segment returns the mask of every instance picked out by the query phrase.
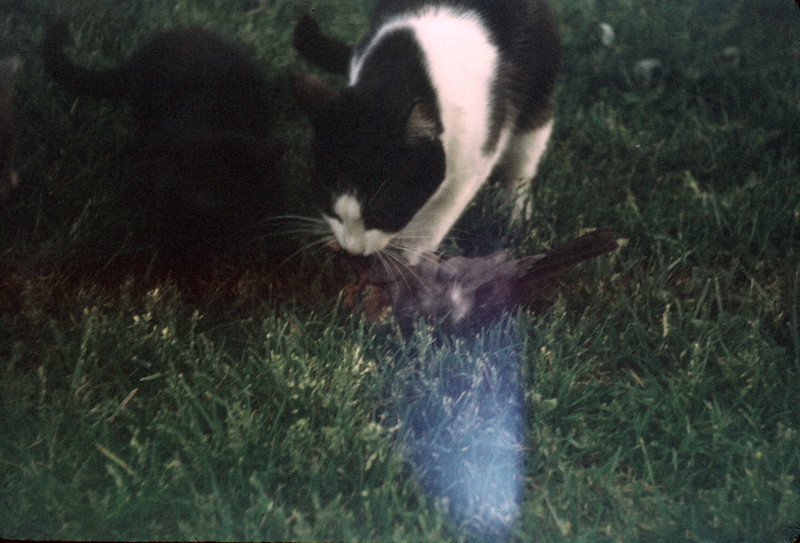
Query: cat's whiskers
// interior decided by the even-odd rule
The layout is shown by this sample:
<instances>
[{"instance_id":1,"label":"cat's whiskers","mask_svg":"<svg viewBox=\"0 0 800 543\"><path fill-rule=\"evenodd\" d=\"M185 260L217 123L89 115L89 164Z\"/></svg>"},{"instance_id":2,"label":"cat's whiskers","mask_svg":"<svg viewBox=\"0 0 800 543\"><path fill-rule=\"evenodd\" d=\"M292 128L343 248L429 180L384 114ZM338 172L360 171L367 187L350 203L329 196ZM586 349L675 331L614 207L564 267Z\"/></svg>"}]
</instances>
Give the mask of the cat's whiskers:
<instances>
[{"instance_id":1,"label":"cat's whiskers","mask_svg":"<svg viewBox=\"0 0 800 543\"><path fill-rule=\"evenodd\" d=\"M315 236L330 235L330 229L326 222L322 219L315 218L296 215L285 215L273 218L282 221L277 224L276 234L297 235L311 235Z\"/></svg>"},{"instance_id":2,"label":"cat's whiskers","mask_svg":"<svg viewBox=\"0 0 800 543\"><path fill-rule=\"evenodd\" d=\"M375 199L390 179L389 177L388 177L384 179L384 180L378 188L371 196L368 202L367 203L367 207L368 207L373 203Z\"/></svg>"},{"instance_id":3,"label":"cat's whiskers","mask_svg":"<svg viewBox=\"0 0 800 543\"><path fill-rule=\"evenodd\" d=\"M407 262L396 251L390 250L383 250L381 253L385 259L384 267L390 275L390 279L396 283L395 274L389 271L388 266L391 265L403 280L406 286L410 288L407 277L408 273L419 282L419 278L412 266L409 266Z\"/></svg>"},{"instance_id":4,"label":"cat's whiskers","mask_svg":"<svg viewBox=\"0 0 800 543\"><path fill-rule=\"evenodd\" d=\"M275 231L264 235L287 236L300 243L299 247L283 260L277 267L282 267L302 253L312 254L321 248L329 244L334 239L330 230L324 219L300 215L282 215L269 218L263 223L274 223Z\"/></svg>"},{"instance_id":5,"label":"cat's whiskers","mask_svg":"<svg viewBox=\"0 0 800 543\"><path fill-rule=\"evenodd\" d=\"M315 226L326 226L327 224L325 220L321 218L311 216L289 214L285 215L279 215L267 218L262 221L263 223L276 222L283 224L292 223L299 224L303 224Z\"/></svg>"},{"instance_id":6,"label":"cat's whiskers","mask_svg":"<svg viewBox=\"0 0 800 543\"><path fill-rule=\"evenodd\" d=\"M404 252L415 254L421 259L434 264L438 263L438 252L424 248L420 245L413 242L415 238L404 235L401 239L394 239L390 245L391 248ZM424 236L420 236L420 239L428 241Z\"/></svg>"},{"instance_id":7,"label":"cat's whiskers","mask_svg":"<svg viewBox=\"0 0 800 543\"><path fill-rule=\"evenodd\" d=\"M393 260L391 253L383 250L382 250L374 254L382 267L386 272L392 282L396 282L396 274L399 270L396 263Z\"/></svg>"},{"instance_id":8,"label":"cat's whiskers","mask_svg":"<svg viewBox=\"0 0 800 543\"><path fill-rule=\"evenodd\" d=\"M263 235L268 236L287 236L299 242L299 247L280 263L280 268L301 254L306 253L312 254L336 241L327 221L319 217L300 215L282 215L266 219L262 222L262 226L270 225L274 231ZM434 264L439 263L438 252L423 248L428 238L422 234L418 236L403 234L401 238L395 238L385 247L373 254L392 282L397 282L400 278L410 288L409 281L413 280L420 281L419 272L404 258L403 253L416 255L420 260Z\"/></svg>"},{"instance_id":9,"label":"cat's whiskers","mask_svg":"<svg viewBox=\"0 0 800 543\"><path fill-rule=\"evenodd\" d=\"M409 265L407 261L399 254L395 253L394 256L396 262L398 266L402 268L409 274L410 274L417 283L421 283L422 280L420 276L417 271L416 266ZM406 278L406 274L403 274L403 280L407 287L411 288L411 286Z\"/></svg>"},{"instance_id":10,"label":"cat's whiskers","mask_svg":"<svg viewBox=\"0 0 800 543\"><path fill-rule=\"evenodd\" d=\"M324 238L320 239L316 239L302 245L288 256L284 260L280 262L276 268L281 268L296 257L301 254L308 252L312 254L311 250L323 247L330 243L330 239Z\"/></svg>"}]
</instances>

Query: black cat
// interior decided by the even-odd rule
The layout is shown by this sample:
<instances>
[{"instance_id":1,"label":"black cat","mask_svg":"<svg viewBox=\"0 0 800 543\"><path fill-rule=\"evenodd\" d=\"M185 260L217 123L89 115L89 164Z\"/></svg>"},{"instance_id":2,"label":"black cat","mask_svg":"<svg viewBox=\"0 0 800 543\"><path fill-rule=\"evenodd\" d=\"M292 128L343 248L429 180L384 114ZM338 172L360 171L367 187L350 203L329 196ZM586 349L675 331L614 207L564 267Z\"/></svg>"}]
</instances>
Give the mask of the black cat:
<instances>
[{"instance_id":1,"label":"black cat","mask_svg":"<svg viewBox=\"0 0 800 543\"><path fill-rule=\"evenodd\" d=\"M141 47L117 68L106 70L89 70L71 63L63 51L70 32L66 21L57 21L47 29L41 50L45 71L59 83L80 93L102 98L121 99L129 102L136 124L136 148L132 154L134 183L139 189L150 212L148 218L152 232L162 245L179 248L238 233L256 224L260 219L279 213L283 208L283 193L277 166L282 150L270 137L273 116L269 106L269 90L256 66L240 49L201 29L173 29L159 34Z\"/></svg>"}]
</instances>

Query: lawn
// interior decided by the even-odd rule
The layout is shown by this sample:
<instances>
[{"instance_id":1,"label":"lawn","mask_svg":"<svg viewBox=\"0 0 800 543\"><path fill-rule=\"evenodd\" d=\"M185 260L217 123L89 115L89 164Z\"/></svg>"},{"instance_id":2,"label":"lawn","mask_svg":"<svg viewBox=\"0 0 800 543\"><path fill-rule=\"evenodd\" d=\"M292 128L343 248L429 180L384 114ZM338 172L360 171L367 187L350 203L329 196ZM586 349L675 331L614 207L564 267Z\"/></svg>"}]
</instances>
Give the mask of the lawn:
<instances>
[{"instance_id":1,"label":"lawn","mask_svg":"<svg viewBox=\"0 0 800 543\"><path fill-rule=\"evenodd\" d=\"M24 61L15 85L20 188L0 205L0 537L18 539L405 541L510 540L524 542L791 542L800 528L800 12L791 0L554 0L564 50L553 139L533 189L533 215L514 229L496 208L497 190L489 187L468 210L443 248L449 253L486 254L503 247L517 256L556 246L595 226L614 227L621 249L566 273L537 315L523 309L503 316L478 333L447 334L425 321L404 334L390 318L375 323L345 301L341 291L353 274L327 250L307 248L308 239L285 240L267 230L234 246L206 252L187 267L162 265L137 240L142 225L126 197L125 154L131 139L131 117L123 104L73 95L47 80L36 52L45 24L56 12L71 21L75 59L91 67L112 66L153 33L172 26L201 25L243 46L258 63L275 92L276 134L288 149L281 163L293 214L313 215L308 125L290 96L288 74L308 68L290 48L292 25L302 12L313 12L329 32L352 42L365 30L370 3L347 0L136 0L17 0L0 4L0 58L17 54ZM600 23L613 27L615 40L602 44Z\"/></svg>"}]
</instances>

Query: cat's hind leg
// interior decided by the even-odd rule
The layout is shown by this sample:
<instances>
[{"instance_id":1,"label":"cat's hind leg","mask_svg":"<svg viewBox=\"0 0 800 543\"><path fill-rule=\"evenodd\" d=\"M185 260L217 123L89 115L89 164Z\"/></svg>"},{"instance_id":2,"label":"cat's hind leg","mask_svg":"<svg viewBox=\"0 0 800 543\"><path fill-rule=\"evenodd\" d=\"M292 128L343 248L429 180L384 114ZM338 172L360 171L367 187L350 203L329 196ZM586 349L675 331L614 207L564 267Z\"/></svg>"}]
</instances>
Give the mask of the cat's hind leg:
<instances>
[{"instance_id":1,"label":"cat's hind leg","mask_svg":"<svg viewBox=\"0 0 800 543\"><path fill-rule=\"evenodd\" d=\"M513 204L511 220L514 223L530 218L532 212L530 190L531 182L537 172L540 161L545 151L552 132L553 122L552 118L538 128L513 135L507 145L498 167L497 176L503 185L503 189L507 200Z\"/></svg>"}]
</instances>

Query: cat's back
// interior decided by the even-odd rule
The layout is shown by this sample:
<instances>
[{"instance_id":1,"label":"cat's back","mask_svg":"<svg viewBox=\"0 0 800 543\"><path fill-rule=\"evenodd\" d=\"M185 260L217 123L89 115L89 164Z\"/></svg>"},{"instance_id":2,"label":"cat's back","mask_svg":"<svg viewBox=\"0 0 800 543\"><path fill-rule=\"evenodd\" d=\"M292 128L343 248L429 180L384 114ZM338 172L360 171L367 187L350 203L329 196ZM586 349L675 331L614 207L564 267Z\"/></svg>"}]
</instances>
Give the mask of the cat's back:
<instances>
[{"instance_id":1,"label":"cat's back","mask_svg":"<svg viewBox=\"0 0 800 543\"><path fill-rule=\"evenodd\" d=\"M476 14L492 36L492 40L502 49L514 49L517 41L532 32L542 33L549 37L555 36L554 20L546 0L378 0L373 14L372 27L374 31L384 24L398 18L430 11L445 11L458 14Z\"/></svg>"},{"instance_id":2,"label":"cat's back","mask_svg":"<svg viewBox=\"0 0 800 543\"><path fill-rule=\"evenodd\" d=\"M157 34L131 55L120 69L132 92L130 100L140 122L146 125L166 119L182 118L191 123L201 122L220 128L243 129L256 135L266 135L272 114L268 105L268 90L262 74L255 63L243 49L209 31L199 28L176 28Z\"/></svg>"},{"instance_id":3,"label":"cat's back","mask_svg":"<svg viewBox=\"0 0 800 543\"><path fill-rule=\"evenodd\" d=\"M356 50L356 55L365 53L368 47L393 27L408 21L424 21L429 24L430 38L424 46L441 50L441 54L450 57L474 57L475 44L469 45L469 40L476 42L486 39L498 53L500 61L508 66L520 68L520 72L528 75L512 83L527 85L531 84L551 88L555 80L560 60L560 42L554 17L546 0L378 0L373 16L371 30ZM463 32L460 40L446 31L446 25L452 26L458 22Z\"/></svg>"},{"instance_id":4,"label":"cat's back","mask_svg":"<svg viewBox=\"0 0 800 543\"><path fill-rule=\"evenodd\" d=\"M143 74L156 74L176 80L201 80L207 82L211 80L225 81L230 76L238 76L230 84L242 79L259 79L258 71L255 65L240 47L223 39L212 32L199 28L176 28L159 33L148 41L132 54L125 65L125 69Z\"/></svg>"},{"instance_id":5,"label":"cat's back","mask_svg":"<svg viewBox=\"0 0 800 543\"><path fill-rule=\"evenodd\" d=\"M560 60L560 42L554 16L545 0L378 0L370 31L355 49L350 66L350 83L356 84L368 65L379 78L384 70L380 66L397 66L396 53L384 45L402 33L397 30L408 30L414 36L415 46L406 50L421 59L425 76L436 90L440 107L452 110L441 114L463 125L455 127L458 132L469 126L491 131L490 141L496 141L503 125L516 122L517 126L532 127L541 125L552 113L552 101ZM488 126L479 110L485 107L492 109Z\"/></svg>"},{"instance_id":6,"label":"cat's back","mask_svg":"<svg viewBox=\"0 0 800 543\"><path fill-rule=\"evenodd\" d=\"M123 72L131 87L139 90L140 97L152 92L164 95L198 92L219 94L219 99L233 99L246 100L254 94L263 90L264 83L257 66L242 49L211 32L198 28L178 28L159 33L132 54L122 67Z\"/></svg>"},{"instance_id":7,"label":"cat's back","mask_svg":"<svg viewBox=\"0 0 800 543\"><path fill-rule=\"evenodd\" d=\"M350 65L350 84L354 86L383 81L383 88L403 86L395 81L404 73L408 83L423 81L423 86L429 85L436 96L445 136L472 137L477 141L497 142L503 128L514 124L537 125L549 115L559 61L559 40L552 15L544 0L378 0L370 32L354 50ZM397 66L406 66L411 62L414 70L401 69Z\"/></svg>"}]
</instances>

